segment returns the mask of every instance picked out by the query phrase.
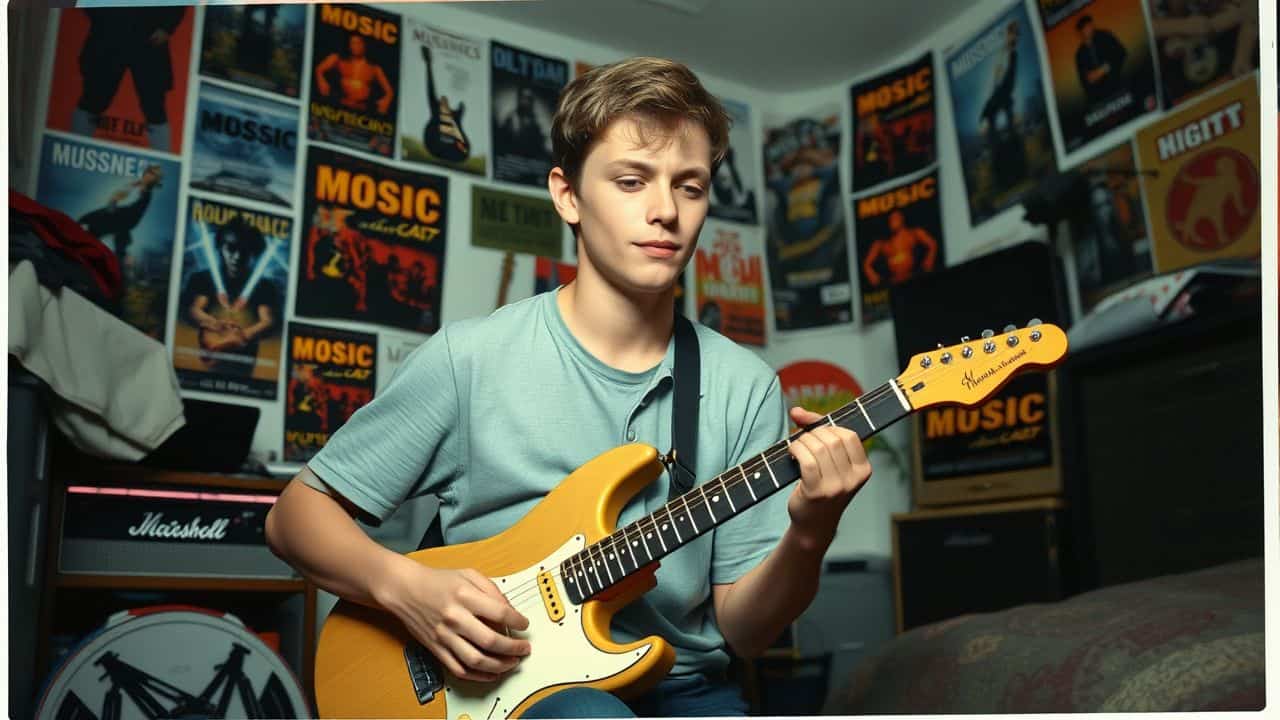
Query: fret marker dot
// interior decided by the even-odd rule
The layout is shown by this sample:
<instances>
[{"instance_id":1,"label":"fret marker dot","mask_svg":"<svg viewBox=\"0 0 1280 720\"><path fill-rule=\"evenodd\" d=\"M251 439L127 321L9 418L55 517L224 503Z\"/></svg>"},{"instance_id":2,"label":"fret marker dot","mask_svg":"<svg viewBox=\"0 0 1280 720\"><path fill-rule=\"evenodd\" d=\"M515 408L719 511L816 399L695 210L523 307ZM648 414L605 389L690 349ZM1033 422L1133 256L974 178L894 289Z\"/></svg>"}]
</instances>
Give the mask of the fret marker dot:
<instances>
[{"instance_id":1,"label":"fret marker dot","mask_svg":"<svg viewBox=\"0 0 1280 720\"><path fill-rule=\"evenodd\" d=\"M668 529L668 524L666 523L665 522L662 526L662 530L664 530Z\"/></svg>"},{"instance_id":2,"label":"fret marker dot","mask_svg":"<svg viewBox=\"0 0 1280 720\"><path fill-rule=\"evenodd\" d=\"M650 533L647 533L646 538L652 538L653 536L652 532L648 532Z\"/></svg>"},{"instance_id":3,"label":"fret marker dot","mask_svg":"<svg viewBox=\"0 0 1280 720\"><path fill-rule=\"evenodd\" d=\"M762 475L758 472L756 472L753 477L755 478L753 479L759 479L761 476Z\"/></svg>"},{"instance_id":4,"label":"fret marker dot","mask_svg":"<svg viewBox=\"0 0 1280 720\"><path fill-rule=\"evenodd\" d=\"M718 495L712 497L712 502L719 502L719 497Z\"/></svg>"},{"instance_id":5,"label":"fret marker dot","mask_svg":"<svg viewBox=\"0 0 1280 720\"><path fill-rule=\"evenodd\" d=\"M639 545L638 541L632 541L633 548L634 547Z\"/></svg>"},{"instance_id":6,"label":"fret marker dot","mask_svg":"<svg viewBox=\"0 0 1280 720\"><path fill-rule=\"evenodd\" d=\"M613 553L611 553L608 555L608 559L614 559L614 557L615 557Z\"/></svg>"}]
</instances>

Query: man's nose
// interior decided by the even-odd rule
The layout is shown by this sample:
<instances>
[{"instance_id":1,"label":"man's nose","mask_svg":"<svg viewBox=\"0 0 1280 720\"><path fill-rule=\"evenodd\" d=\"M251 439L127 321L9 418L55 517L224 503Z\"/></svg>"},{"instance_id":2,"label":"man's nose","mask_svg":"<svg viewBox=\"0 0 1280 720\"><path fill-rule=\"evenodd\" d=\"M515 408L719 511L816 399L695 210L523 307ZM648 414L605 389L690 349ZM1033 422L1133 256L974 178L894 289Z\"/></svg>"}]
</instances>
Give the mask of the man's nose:
<instances>
[{"instance_id":1,"label":"man's nose","mask_svg":"<svg viewBox=\"0 0 1280 720\"><path fill-rule=\"evenodd\" d=\"M677 218L678 212L672 189L660 183L655 183L653 191L650 195L650 203L647 220L650 224L657 223L664 225L672 224Z\"/></svg>"}]
</instances>

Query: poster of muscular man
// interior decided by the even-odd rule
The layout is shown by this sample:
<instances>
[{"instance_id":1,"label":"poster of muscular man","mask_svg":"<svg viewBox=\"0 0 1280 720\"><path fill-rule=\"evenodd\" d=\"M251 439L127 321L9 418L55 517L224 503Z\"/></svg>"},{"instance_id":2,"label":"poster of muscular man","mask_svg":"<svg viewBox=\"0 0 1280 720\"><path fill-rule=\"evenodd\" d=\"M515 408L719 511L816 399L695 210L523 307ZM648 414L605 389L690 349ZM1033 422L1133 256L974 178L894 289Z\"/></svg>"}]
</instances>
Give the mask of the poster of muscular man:
<instances>
[{"instance_id":1,"label":"poster of muscular man","mask_svg":"<svg viewBox=\"0 0 1280 720\"><path fill-rule=\"evenodd\" d=\"M1250 0L1148 0L1151 17L1152 32L1155 37L1165 109L1170 109L1198 93L1248 74L1259 67L1259 4Z\"/></svg>"},{"instance_id":2,"label":"poster of muscular man","mask_svg":"<svg viewBox=\"0 0 1280 720\"><path fill-rule=\"evenodd\" d=\"M192 38L193 9L188 6L64 9L60 14L53 74L46 126L84 136L177 154L182 154L183 126Z\"/></svg>"},{"instance_id":3,"label":"poster of muscular man","mask_svg":"<svg viewBox=\"0 0 1280 720\"><path fill-rule=\"evenodd\" d=\"M486 49L483 41L427 25L405 17L402 63L402 108L399 123L401 160L434 164L482 176L486 174L488 157L487 112L484 81L487 72Z\"/></svg>"},{"instance_id":4,"label":"poster of muscular man","mask_svg":"<svg viewBox=\"0 0 1280 720\"><path fill-rule=\"evenodd\" d=\"M955 128L967 193L971 226L975 226L1017 203L1043 178L1056 172L1055 151L1051 140L1037 48L1025 6L1019 1L973 38L949 54L946 61Z\"/></svg>"},{"instance_id":5,"label":"poster of muscular man","mask_svg":"<svg viewBox=\"0 0 1280 720\"><path fill-rule=\"evenodd\" d=\"M562 60L539 55L496 42L491 42L491 122L494 162L493 179L545 188L547 175L551 168L551 121L560 91L568 83L568 63Z\"/></svg>"},{"instance_id":6,"label":"poster of muscular man","mask_svg":"<svg viewBox=\"0 0 1280 720\"><path fill-rule=\"evenodd\" d=\"M189 201L181 280L175 315L174 366L182 388L275 400L279 377L284 300L288 281L292 219L192 196Z\"/></svg>"},{"instance_id":7,"label":"poster of muscular man","mask_svg":"<svg viewBox=\"0 0 1280 720\"><path fill-rule=\"evenodd\" d=\"M120 318L155 340L165 343L168 297L178 211L180 164L165 157L101 145L49 132L44 137L36 198L40 203L65 213L114 251L122 273L123 295L120 304Z\"/></svg>"},{"instance_id":8,"label":"poster of muscular man","mask_svg":"<svg viewBox=\"0 0 1280 720\"><path fill-rule=\"evenodd\" d=\"M915 276L944 268L945 262L937 171L917 179L855 199L854 207L861 294L861 318L864 326L890 317L889 289Z\"/></svg>"},{"instance_id":9,"label":"poster of muscular man","mask_svg":"<svg viewBox=\"0 0 1280 720\"><path fill-rule=\"evenodd\" d=\"M360 408L372 399L377 385L377 335L361 333L290 321L288 325L286 396L285 400L283 457L286 462L305 462L318 453L332 435Z\"/></svg>"},{"instance_id":10,"label":"poster of muscular man","mask_svg":"<svg viewBox=\"0 0 1280 720\"><path fill-rule=\"evenodd\" d=\"M1259 256L1261 245L1260 139L1262 128L1256 75L1251 75L1138 131L1135 141L1141 170L1155 170L1155 174L1142 176L1143 193L1148 210L1155 270L1162 273L1221 258L1251 258Z\"/></svg>"},{"instance_id":11,"label":"poster of muscular man","mask_svg":"<svg viewBox=\"0 0 1280 720\"><path fill-rule=\"evenodd\" d=\"M838 174L840 134L838 109L833 109L766 126L764 148L767 229L766 244L776 329L782 331L825 326L853 321L846 226Z\"/></svg>"},{"instance_id":12,"label":"poster of muscular man","mask_svg":"<svg viewBox=\"0 0 1280 720\"><path fill-rule=\"evenodd\" d=\"M434 333L440 326L441 281L444 273L448 179L444 176L408 172L380 163L312 146L308 152L295 313L301 316L353 320L426 333Z\"/></svg>"},{"instance_id":13,"label":"poster of muscular man","mask_svg":"<svg viewBox=\"0 0 1280 720\"><path fill-rule=\"evenodd\" d=\"M1067 154L1104 134L1158 108L1155 68L1146 20L1141 0L1038 0L1062 145Z\"/></svg>"},{"instance_id":14,"label":"poster of muscular man","mask_svg":"<svg viewBox=\"0 0 1280 720\"><path fill-rule=\"evenodd\" d=\"M218 5L208 6L205 11L200 58L200 74L295 98L300 94L300 77L306 26L306 7L300 4Z\"/></svg>"},{"instance_id":15,"label":"poster of muscular man","mask_svg":"<svg viewBox=\"0 0 1280 720\"><path fill-rule=\"evenodd\" d=\"M1077 171L1084 175L1087 188L1087 212L1079 213L1072 219L1070 236L1075 262L1076 283L1081 313L1087 313L1100 301L1111 293L1152 273L1151 245L1142 207L1138 177L1135 172L1133 153L1130 143L1124 143L1077 166Z\"/></svg>"},{"instance_id":16,"label":"poster of muscular man","mask_svg":"<svg viewBox=\"0 0 1280 720\"><path fill-rule=\"evenodd\" d=\"M322 3L315 7L314 21L308 138L387 157L392 156L396 130L401 33L399 16L361 5Z\"/></svg>"},{"instance_id":17,"label":"poster of muscular man","mask_svg":"<svg viewBox=\"0 0 1280 720\"><path fill-rule=\"evenodd\" d=\"M852 86L850 91L852 112L852 190L856 193L892 179L912 174L928 167L936 160L934 89L932 53L927 53L917 61Z\"/></svg>"}]
</instances>

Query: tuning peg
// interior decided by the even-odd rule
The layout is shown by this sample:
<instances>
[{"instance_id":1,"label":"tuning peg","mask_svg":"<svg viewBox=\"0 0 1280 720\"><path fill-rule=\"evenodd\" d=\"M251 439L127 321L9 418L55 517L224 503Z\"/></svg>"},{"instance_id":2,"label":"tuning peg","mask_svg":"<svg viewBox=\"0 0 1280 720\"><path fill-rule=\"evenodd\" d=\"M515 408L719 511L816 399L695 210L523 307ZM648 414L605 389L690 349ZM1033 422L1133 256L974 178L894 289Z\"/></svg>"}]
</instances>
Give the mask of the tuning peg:
<instances>
[{"instance_id":1,"label":"tuning peg","mask_svg":"<svg viewBox=\"0 0 1280 720\"><path fill-rule=\"evenodd\" d=\"M991 329L984 329L981 334L981 337L985 339L990 338L995 334Z\"/></svg>"},{"instance_id":2,"label":"tuning peg","mask_svg":"<svg viewBox=\"0 0 1280 720\"><path fill-rule=\"evenodd\" d=\"M961 343L966 343L970 341L970 337L968 336L962 336L960 340Z\"/></svg>"},{"instance_id":3,"label":"tuning peg","mask_svg":"<svg viewBox=\"0 0 1280 720\"><path fill-rule=\"evenodd\" d=\"M1033 318L1028 322L1027 327L1033 327L1042 324L1042 321L1038 318Z\"/></svg>"},{"instance_id":4,"label":"tuning peg","mask_svg":"<svg viewBox=\"0 0 1280 720\"><path fill-rule=\"evenodd\" d=\"M1002 333L1009 333L1014 331L1018 328L1013 324L1008 324L1003 328Z\"/></svg>"}]
</instances>

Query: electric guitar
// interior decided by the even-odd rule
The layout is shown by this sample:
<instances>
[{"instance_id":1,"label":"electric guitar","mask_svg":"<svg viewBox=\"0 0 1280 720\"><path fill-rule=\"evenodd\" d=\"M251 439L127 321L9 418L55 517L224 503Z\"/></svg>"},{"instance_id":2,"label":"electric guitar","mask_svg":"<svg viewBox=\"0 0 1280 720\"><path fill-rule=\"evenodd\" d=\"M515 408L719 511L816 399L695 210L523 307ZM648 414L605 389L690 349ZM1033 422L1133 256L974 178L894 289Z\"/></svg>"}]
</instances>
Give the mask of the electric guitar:
<instances>
[{"instance_id":1,"label":"electric guitar","mask_svg":"<svg viewBox=\"0 0 1280 720\"><path fill-rule=\"evenodd\" d=\"M339 601L323 625L315 663L315 691L319 712L326 717L400 717L478 720L518 717L543 697L576 686L589 686L629 697L652 687L670 671L676 651L662 637L652 636L625 645L612 642L608 628L614 613L657 584L654 575L660 559L799 478L799 467L787 451L790 440L825 423L853 429L863 440L918 409L941 404L976 405L1024 368L1054 366L1066 355L1067 338L1058 326L1034 323L1023 329L1006 328L1000 336L987 331L978 339L916 355L900 375L741 464L669 501L662 509L622 528L615 528L621 508L664 470L655 448L641 444L624 445L604 453L574 471L510 529L485 540L412 552L407 556L429 567L452 569L473 568L491 578L529 622L528 630L509 633L530 640L535 652L495 683L462 681L449 674L390 614L348 601Z\"/></svg>"}]
</instances>

